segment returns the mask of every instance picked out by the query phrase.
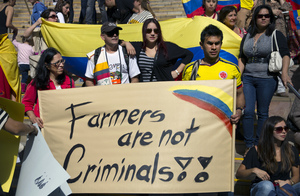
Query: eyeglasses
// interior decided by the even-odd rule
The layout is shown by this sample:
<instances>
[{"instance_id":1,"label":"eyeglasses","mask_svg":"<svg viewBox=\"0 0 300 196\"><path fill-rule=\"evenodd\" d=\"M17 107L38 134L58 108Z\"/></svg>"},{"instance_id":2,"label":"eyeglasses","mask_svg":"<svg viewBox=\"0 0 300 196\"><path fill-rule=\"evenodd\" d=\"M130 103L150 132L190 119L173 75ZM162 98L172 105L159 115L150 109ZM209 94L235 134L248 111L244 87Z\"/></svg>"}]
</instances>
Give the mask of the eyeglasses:
<instances>
[{"instance_id":1,"label":"eyeglasses","mask_svg":"<svg viewBox=\"0 0 300 196\"><path fill-rule=\"evenodd\" d=\"M258 18L260 19L264 17L266 18L270 18L270 14L258 14L257 17Z\"/></svg>"},{"instance_id":2,"label":"eyeglasses","mask_svg":"<svg viewBox=\"0 0 300 196\"><path fill-rule=\"evenodd\" d=\"M113 37L114 35L119 36L119 31L118 30L115 30L105 33L108 37Z\"/></svg>"},{"instance_id":3,"label":"eyeglasses","mask_svg":"<svg viewBox=\"0 0 300 196\"><path fill-rule=\"evenodd\" d=\"M54 63L49 63L49 65L53 65L58 68L62 63L64 66L65 60L66 59L62 59Z\"/></svg>"},{"instance_id":4,"label":"eyeglasses","mask_svg":"<svg viewBox=\"0 0 300 196\"><path fill-rule=\"evenodd\" d=\"M55 19L59 17L56 15L52 15L47 18L50 18Z\"/></svg>"},{"instance_id":5,"label":"eyeglasses","mask_svg":"<svg viewBox=\"0 0 300 196\"><path fill-rule=\"evenodd\" d=\"M282 127L282 126L278 127L275 127L274 129L278 135L279 134L282 133L282 132L284 129L287 133L289 130L290 129L286 126Z\"/></svg>"},{"instance_id":6,"label":"eyeglasses","mask_svg":"<svg viewBox=\"0 0 300 196\"><path fill-rule=\"evenodd\" d=\"M146 33L148 34L152 33L153 30L155 34L158 34L159 32L159 30L157 29L146 29Z\"/></svg>"}]
</instances>

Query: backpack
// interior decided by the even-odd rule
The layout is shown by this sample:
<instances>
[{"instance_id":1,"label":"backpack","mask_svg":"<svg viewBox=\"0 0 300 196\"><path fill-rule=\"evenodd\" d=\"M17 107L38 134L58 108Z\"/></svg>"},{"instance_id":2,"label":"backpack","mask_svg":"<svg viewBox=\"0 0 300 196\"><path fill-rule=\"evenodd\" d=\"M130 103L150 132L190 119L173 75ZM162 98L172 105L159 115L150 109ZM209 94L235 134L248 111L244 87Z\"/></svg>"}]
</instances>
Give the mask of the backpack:
<instances>
[{"instance_id":1,"label":"backpack","mask_svg":"<svg viewBox=\"0 0 300 196\"><path fill-rule=\"evenodd\" d=\"M129 76L128 79L129 77L129 82L131 82L131 80L129 72L129 56L125 47L122 47L122 49L124 56L125 62L127 66L128 76ZM101 53L101 48L103 47L100 47L96 49L94 55L94 63L96 66L99 57Z\"/></svg>"}]
</instances>

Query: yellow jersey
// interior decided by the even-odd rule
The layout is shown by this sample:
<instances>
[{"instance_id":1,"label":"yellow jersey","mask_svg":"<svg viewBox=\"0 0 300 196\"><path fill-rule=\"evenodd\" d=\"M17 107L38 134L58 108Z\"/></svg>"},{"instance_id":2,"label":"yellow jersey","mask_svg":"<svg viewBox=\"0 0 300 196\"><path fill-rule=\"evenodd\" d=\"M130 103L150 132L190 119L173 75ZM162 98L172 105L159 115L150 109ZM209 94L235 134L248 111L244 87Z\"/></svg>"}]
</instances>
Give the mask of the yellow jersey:
<instances>
[{"instance_id":1,"label":"yellow jersey","mask_svg":"<svg viewBox=\"0 0 300 196\"><path fill-rule=\"evenodd\" d=\"M198 72L197 73L196 80L213 80L228 79L232 79L236 78L237 80L237 88L238 88L242 87L241 74L239 69L238 66L231 62L225 60L221 58L219 58L219 60L215 63L211 65L205 64L199 64ZM195 61L186 65L183 71L182 80L190 80L191 78L192 70L194 65L196 61Z\"/></svg>"}]
</instances>

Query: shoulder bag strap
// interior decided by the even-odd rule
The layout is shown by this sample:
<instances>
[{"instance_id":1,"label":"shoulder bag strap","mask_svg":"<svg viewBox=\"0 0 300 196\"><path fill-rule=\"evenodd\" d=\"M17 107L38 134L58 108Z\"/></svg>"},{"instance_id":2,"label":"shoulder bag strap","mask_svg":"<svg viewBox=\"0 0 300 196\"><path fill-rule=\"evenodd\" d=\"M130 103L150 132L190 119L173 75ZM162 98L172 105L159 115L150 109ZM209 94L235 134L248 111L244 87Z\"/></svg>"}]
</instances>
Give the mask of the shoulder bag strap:
<instances>
[{"instance_id":1,"label":"shoulder bag strap","mask_svg":"<svg viewBox=\"0 0 300 196\"><path fill-rule=\"evenodd\" d=\"M152 82L154 74L154 67L156 66L158 55L158 51L156 51L156 52L153 63L151 76L150 81Z\"/></svg>"}]
</instances>

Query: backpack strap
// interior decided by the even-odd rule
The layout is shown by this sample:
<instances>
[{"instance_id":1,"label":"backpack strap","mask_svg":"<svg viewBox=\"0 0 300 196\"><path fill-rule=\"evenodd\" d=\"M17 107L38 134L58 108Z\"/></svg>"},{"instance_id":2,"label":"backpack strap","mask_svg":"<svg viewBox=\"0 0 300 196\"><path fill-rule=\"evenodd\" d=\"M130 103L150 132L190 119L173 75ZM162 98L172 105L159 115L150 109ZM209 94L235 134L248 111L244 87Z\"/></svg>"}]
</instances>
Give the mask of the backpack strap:
<instances>
[{"instance_id":1,"label":"backpack strap","mask_svg":"<svg viewBox=\"0 0 300 196\"><path fill-rule=\"evenodd\" d=\"M100 47L96 49L94 55L94 64L96 67L97 62L101 52L101 48L103 47Z\"/></svg>"},{"instance_id":2,"label":"backpack strap","mask_svg":"<svg viewBox=\"0 0 300 196\"><path fill-rule=\"evenodd\" d=\"M129 55L128 55L126 47L122 47L122 51L124 56L125 62L127 66L127 69L129 81L131 84L131 80L129 70L130 70L129 67Z\"/></svg>"},{"instance_id":3,"label":"backpack strap","mask_svg":"<svg viewBox=\"0 0 300 196\"><path fill-rule=\"evenodd\" d=\"M192 71L190 80L196 80L198 70L200 62L200 59L198 60L194 63Z\"/></svg>"}]
</instances>

